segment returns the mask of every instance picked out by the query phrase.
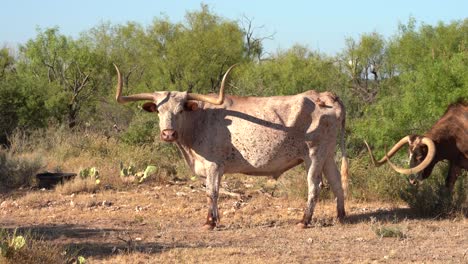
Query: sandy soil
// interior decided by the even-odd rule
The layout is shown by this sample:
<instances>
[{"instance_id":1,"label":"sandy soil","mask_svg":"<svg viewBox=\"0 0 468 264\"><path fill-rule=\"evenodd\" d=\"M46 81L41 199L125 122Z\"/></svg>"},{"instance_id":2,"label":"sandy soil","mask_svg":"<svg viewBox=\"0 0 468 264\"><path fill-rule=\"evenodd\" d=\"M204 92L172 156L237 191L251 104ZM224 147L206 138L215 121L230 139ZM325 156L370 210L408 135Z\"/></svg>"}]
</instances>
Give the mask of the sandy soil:
<instances>
[{"instance_id":1,"label":"sandy soil","mask_svg":"<svg viewBox=\"0 0 468 264\"><path fill-rule=\"evenodd\" d=\"M241 198L222 194L220 200L221 226L212 231L206 231L201 228L206 216L206 198L200 182L183 182L155 186L143 185L123 191L107 190L92 194L62 195L54 191L24 191L0 195L0 227L11 229L17 228L30 230L35 234L41 235L43 239L64 245L71 249L80 249L80 255L85 256L89 263L382 263L468 263L468 220L462 216L448 219L435 219L419 218L403 205L379 203L363 203L348 201L346 206L348 215L345 223L338 223L335 219L334 201L320 201L316 208L313 227L301 230L295 225L301 217L305 201L295 198L275 197L253 188L247 189ZM380 237L375 230L398 229L401 237Z\"/></svg>"}]
</instances>

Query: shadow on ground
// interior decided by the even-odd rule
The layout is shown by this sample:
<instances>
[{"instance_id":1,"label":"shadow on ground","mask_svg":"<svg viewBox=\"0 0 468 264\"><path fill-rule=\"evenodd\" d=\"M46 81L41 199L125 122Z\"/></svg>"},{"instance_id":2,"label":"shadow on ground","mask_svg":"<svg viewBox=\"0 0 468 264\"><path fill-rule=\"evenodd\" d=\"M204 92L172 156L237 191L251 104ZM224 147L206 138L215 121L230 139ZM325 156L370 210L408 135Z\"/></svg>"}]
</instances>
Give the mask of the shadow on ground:
<instances>
[{"instance_id":1,"label":"shadow on ground","mask_svg":"<svg viewBox=\"0 0 468 264\"><path fill-rule=\"evenodd\" d=\"M347 216L345 222L347 224L356 224L364 222L369 222L372 218L373 221L386 222L398 223L407 220L419 220L423 219L440 220L450 218L449 216L435 215L422 215L417 213L414 209L408 208L394 208L390 209L380 209L373 211L362 213L352 213Z\"/></svg>"},{"instance_id":2,"label":"shadow on ground","mask_svg":"<svg viewBox=\"0 0 468 264\"><path fill-rule=\"evenodd\" d=\"M124 253L141 252L147 254L157 254L169 249L180 248L195 248L220 247L223 245L214 243L207 244L202 241L194 243L173 242L169 244L153 242L138 241L137 237L141 234L138 230L134 230L107 228L89 228L82 226L69 224L57 225L41 225L3 228L3 230L11 234L16 230L16 234L28 235L34 238L53 243L63 246L67 251L87 257L104 258L116 254Z\"/></svg>"}]
</instances>

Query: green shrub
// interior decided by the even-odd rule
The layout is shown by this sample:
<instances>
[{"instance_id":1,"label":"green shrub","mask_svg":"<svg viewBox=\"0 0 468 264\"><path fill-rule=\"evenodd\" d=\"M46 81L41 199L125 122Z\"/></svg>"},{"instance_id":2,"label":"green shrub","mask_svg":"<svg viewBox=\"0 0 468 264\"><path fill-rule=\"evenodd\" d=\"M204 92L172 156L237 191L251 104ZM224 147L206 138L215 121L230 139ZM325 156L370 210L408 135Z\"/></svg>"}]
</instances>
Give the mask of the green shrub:
<instances>
[{"instance_id":1,"label":"green shrub","mask_svg":"<svg viewBox=\"0 0 468 264\"><path fill-rule=\"evenodd\" d=\"M132 121L127 129L122 134L120 137L123 142L130 145L135 145L149 143L153 143L155 135L158 135L159 133L156 116L151 114L139 114L141 115L136 115Z\"/></svg>"},{"instance_id":2,"label":"green shrub","mask_svg":"<svg viewBox=\"0 0 468 264\"><path fill-rule=\"evenodd\" d=\"M407 237L406 232L403 227L399 226L384 226L380 224L373 224L372 229L377 236L381 238L388 237L393 237L397 238L402 239Z\"/></svg>"},{"instance_id":3,"label":"green shrub","mask_svg":"<svg viewBox=\"0 0 468 264\"><path fill-rule=\"evenodd\" d=\"M468 215L468 182L466 179L466 173L458 178L452 193L451 194L445 186L445 177L447 174L447 166L437 166L437 167L429 178L416 185L407 184L405 188L400 190L399 197L409 205L418 215L425 216L445 216L458 213Z\"/></svg>"},{"instance_id":4,"label":"green shrub","mask_svg":"<svg viewBox=\"0 0 468 264\"><path fill-rule=\"evenodd\" d=\"M399 201L399 196L400 190L408 184L407 177L399 175L386 165L377 168L373 166L367 155L360 155L350 160L350 169L348 197L358 200L381 200L391 202Z\"/></svg>"}]
</instances>

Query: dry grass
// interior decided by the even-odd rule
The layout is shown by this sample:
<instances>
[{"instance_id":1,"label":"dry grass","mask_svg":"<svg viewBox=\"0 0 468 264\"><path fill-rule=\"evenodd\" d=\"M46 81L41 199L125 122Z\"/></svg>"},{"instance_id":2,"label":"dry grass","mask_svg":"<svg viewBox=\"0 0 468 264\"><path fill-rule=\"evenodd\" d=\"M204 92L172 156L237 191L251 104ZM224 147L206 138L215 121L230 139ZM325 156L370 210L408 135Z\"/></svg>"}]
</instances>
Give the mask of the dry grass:
<instances>
[{"instance_id":1,"label":"dry grass","mask_svg":"<svg viewBox=\"0 0 468 264\"><path fill-rule=\"evenodd\" d=\"M53 264L74 263L75 257L62 246L56 243L55 243L41 239L37 239L29 232L24 230L20 232L8 230L0 230L0 243L2 246L2 254L0 254L0 263L9 264L15 264L19 263L24 264L47 263ZM24 239L25 243L24 246L16 248L12 242L16 238Z\"/></svg>"},{"instance_id":2,"label":"dry grass","mask_svg":"<svg viewBox=\"0 0 468 264\"><path fill-rule=\"evenodd\" d=\"M173 145L157 142L153 144L133 145L125 144L116 137L108 137L103 133L88 131L89 132L72 131L59 127L50 127L50 129L35 131L29 137L18 131L11 139L12 144L11 150L17 156L32 155L43 158L45 165L45 170L56 172L73 172L77 173L85 167L95 167L100 171L101 186L111 186L115 188L126 188L128 183L120 179L119 164L133 164L138 171L143 171L149 165L156 165L159 169L159 173L149 181L164 182L171 180L191 177L179 154ZM82 182L75 182L70 185L58 189L68 192L75 188L79 190L81 185L85 191L92 186ZM91 187L90 191L95 190Z\"/></svg>"},{"instance_id":3,"label":"dry grass","mask_svg":"<svg viewBox=\"0 0 468 264\"><path fill-rule=\"evenodd\" d=\"M95 179L89 177L87 178L75 177L75 178L69 181L63 183L56 186L55 189L58 193L66 195L70 194L83 192L92 193L97 191L100 187L100 185L96 183Z\"/></svg>"},{"instance_id":4,"label":"dry grass","mask_svg":"<svg viewBox=\"0 0 468 264\"><path fill-rule=\"evenodd\" d=\"M200 181L158 186L142 185L123 191L103 190L93 194L81 193L74 195L61 195L54 191L38 191L14 199L18 207L0 208L0 225L7 227L20 226L42 236L44 241L75 249L92 263L267 263L297 263L324 262L357 263L385 262L389 263L414 262L456 263L466 261L463 245L468 231L466 218L433 219L416 217L407 207L378 202L357 203L352 201L347 203L348 218L344 224L334 221L335 211L335 201L320 201L316 208L313 227L308 229L297 229L296 224L302 216L305 200L298 198L274 197L266 192L258 192L255 186L242 188L246 197L240 200L223 194L220 199L221 226L214 231L208 232L201 229L206 216L206 197ZM37 207L27 206L33 199L49 201ZM240 180L233 178L227 180L227 186L236 186ZM250 177L246 183L251 184L256 178Z\"/></svg>"},{"instance_id":5,"label":"dry grass","mask_svg":"<svg viewBox=\"0 0 468 264\"><path fill-rule=\"evenodd\" d=\"M16 155L13 151L0 148L0 192L3 189L9 189L27 185L31 184L34 180L35 175L43 166L42 160L39 155L24 154Z\"/></svg>"}]
</instances>

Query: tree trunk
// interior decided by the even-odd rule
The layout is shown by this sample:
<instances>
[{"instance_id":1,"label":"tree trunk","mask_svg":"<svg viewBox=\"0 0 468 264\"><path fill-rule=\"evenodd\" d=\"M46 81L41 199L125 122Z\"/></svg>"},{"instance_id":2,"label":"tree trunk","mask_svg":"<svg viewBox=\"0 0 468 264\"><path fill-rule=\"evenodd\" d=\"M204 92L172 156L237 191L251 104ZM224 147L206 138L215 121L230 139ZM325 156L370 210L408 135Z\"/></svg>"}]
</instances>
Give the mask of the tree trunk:
<instances>
[{"instance_id":1,"label":"tree trunk","mask_svg":"<svg viewBox=\"0 0 468 264\"><path fill-rule=\"evenodd\" d=\"M77 123L78 109L76 106L76 103L70 103L68 109L69 107L68 114L68 127L71 129L75 127Z\"/></svg>"}]
</instances>

